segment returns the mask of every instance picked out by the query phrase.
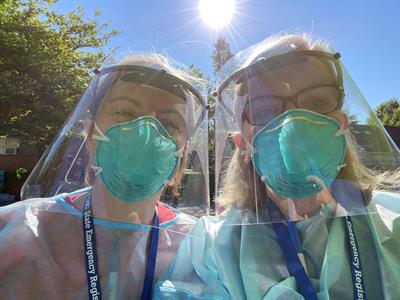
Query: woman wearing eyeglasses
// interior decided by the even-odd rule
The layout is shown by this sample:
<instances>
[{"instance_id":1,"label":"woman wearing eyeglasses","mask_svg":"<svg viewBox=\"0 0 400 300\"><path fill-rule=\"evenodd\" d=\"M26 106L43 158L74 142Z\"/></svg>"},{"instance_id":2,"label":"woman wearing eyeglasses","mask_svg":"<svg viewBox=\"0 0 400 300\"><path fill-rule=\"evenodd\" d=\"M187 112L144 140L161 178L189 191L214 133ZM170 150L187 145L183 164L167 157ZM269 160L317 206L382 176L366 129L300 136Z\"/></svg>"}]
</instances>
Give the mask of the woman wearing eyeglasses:
<instances>
[{"instance_id":1,"label":"woman wearing eyeglasses","mask_svg":"<svg viewBox=\"0 0 400 300\"><path fill-rule=\"evenodd\" d=\"M183 243L173 264L156 286L158 298L225 299L396 299L400 297L400 238L399 151L390 139L342 65L339 53L333 52L327 43L305 35L285 35L272 37L240 53L228 62L221 72L222 83L219 87L216 114L216 169L218 173L217 216L201 218L190 235Z\"/></svg>"}]
</instances>

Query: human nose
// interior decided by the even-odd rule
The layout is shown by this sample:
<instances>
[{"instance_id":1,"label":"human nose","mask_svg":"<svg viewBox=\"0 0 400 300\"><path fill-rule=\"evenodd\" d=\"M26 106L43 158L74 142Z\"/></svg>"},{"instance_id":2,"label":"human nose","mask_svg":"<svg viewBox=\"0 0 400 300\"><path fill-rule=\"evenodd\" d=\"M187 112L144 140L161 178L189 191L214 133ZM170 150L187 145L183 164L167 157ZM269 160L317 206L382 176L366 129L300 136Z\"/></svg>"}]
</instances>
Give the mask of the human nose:
<instances>
[{"instance_id":1,"label":"human nose","mask_svg":"<svg viewBox=\"0 0 400 300\"><path fill-rule=\"evenodd\" d=\"M287 98L284 104L283 111L284 112L297 107L294 102L294 99L288 98Z\"/></svg>"}]
</instances>

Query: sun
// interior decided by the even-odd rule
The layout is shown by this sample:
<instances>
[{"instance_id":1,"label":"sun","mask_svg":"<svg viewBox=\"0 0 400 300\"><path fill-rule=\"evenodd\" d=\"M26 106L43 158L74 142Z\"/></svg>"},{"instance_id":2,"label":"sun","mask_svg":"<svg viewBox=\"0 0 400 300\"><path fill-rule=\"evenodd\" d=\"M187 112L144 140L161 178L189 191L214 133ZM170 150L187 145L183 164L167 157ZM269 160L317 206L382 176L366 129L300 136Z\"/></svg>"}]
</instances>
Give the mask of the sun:
<instances>
[{"instance_id":1,"label":"sun","mask_svg":"<svg viewBox=\"0 0 400 300\"><path fill-rule=\"evenodd\" d=\"M233 17L235 6L234 0L199 0L199 8L201 17L206 24L211 27L217 29L228 25Z\"/></svg>"}]
</instances>

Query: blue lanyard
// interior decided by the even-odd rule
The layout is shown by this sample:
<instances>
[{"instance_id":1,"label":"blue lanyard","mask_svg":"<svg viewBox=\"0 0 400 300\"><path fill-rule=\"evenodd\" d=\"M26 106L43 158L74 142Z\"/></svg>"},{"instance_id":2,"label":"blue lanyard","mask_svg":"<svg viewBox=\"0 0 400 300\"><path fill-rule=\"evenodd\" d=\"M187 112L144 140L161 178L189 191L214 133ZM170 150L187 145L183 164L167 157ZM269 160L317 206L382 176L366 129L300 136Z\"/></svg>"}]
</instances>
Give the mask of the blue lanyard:
<instances>
[{"instance_id":1,"label":"blue lanyard","mask_svg":"<svg viewBox=\"0 0 400 300\"><path fill-rule=\"evenodd\" d=\"M318 299L317 295L305 270L297 254L301 252L301 248L299 238L298 238L296 226L294 222L289 221L287 227L282 221L282 217L278 209L270 199L267 205L273 228L283 253L285 257L290 274L295 277L298 289L305 299L319 300ZM351 258L351 267L353 286L353 295L355 300L366 299L361 262L358 245L353 225L350 217L346 216L344 219L347 244L349 253Z\"/></svg>"},{"instance_id":2,"label":"blue lanyard","mask_svg":"<svg viewBox=\"0 0 400 300\"><path fill-rule=\"evenodd\" d=\"M152 295L152 291L154 274L156 261L159 232L159 220L158 216L157 211L155 211L154 222L154 226L151 233L151 243L148 255L148 259L147 263L144 283L142 291L141 300L150 300Z\"/></svg>"},{"instance_id":3,"label":"blue lanyard","mask_svg":"<svg viewBox=\"0 0 400 300\"><path fill-rule=\"evenodd\" d=\"M282 219L280 213L274 204L269 200L267 205L270 216L272 222L272 226L274 230L283 253L286 260L289 271L291 275L295 277L298 291L303 295L305 299L310 300L319 300L313 286L311 283L309 278L297 254L300 249L300 244L298 240L296 241L299 243L293 243L288 228L285 224L281 222ZM293 228L290 230L293 231Z\"/></svg>"},{"instance_id":4,"label":"blue lanyard","mask_svg":"<svg viewBox=\"0 0 400 300\"><path fill-rule=\"evenodd\" d=\"M100 283L100 278L98 274L97 254L95 230L93 221L91 201L93 196L90 194L85 200L83 209L82 222L86 263L87 279L89 299L96 300L102 300L102 295ZM141 300L146 300L151 299L152 291L152 286L154 275L157 252L159 229L159 220L157 212L155 212L154 219L154 226L151 232L151 243L147 258L148 258L144 282L142 291Z\"/></svg>"},{"instance_id":5,"label":"blue lanyard","mask_svg":"<svg viewBox=\"0 0 400 300\"><path fill-rule=\"evenodd\" d=\"M345 227L345 231L347 239L348 250L350 254L351 260L351 267L353 286L353 293L354 299L367 299L364 284L360 255L358 244L355 233L351 217L347 216L343 219Z\"/></svg>"}]
</instances>

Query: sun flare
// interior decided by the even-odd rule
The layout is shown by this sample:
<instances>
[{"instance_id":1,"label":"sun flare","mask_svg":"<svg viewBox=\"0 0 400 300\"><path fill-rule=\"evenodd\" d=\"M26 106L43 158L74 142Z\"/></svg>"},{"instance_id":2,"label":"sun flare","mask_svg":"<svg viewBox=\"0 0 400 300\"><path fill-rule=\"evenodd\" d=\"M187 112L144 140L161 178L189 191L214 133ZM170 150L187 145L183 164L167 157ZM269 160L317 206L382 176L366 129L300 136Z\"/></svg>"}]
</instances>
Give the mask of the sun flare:
<instances>
[{"instance_id":1,"label":"sun flare","mask_svg":"<svg viewBox=\"0 0 400 300\"><path fill-rule=\"evenodd\" d=\"M234 0L200 0L199 4L199 8L201 17L206 24L211 27L217 29L229 25L230 21L231 21L234 14L235 5Z\"/></svg>"}]
</instances>

